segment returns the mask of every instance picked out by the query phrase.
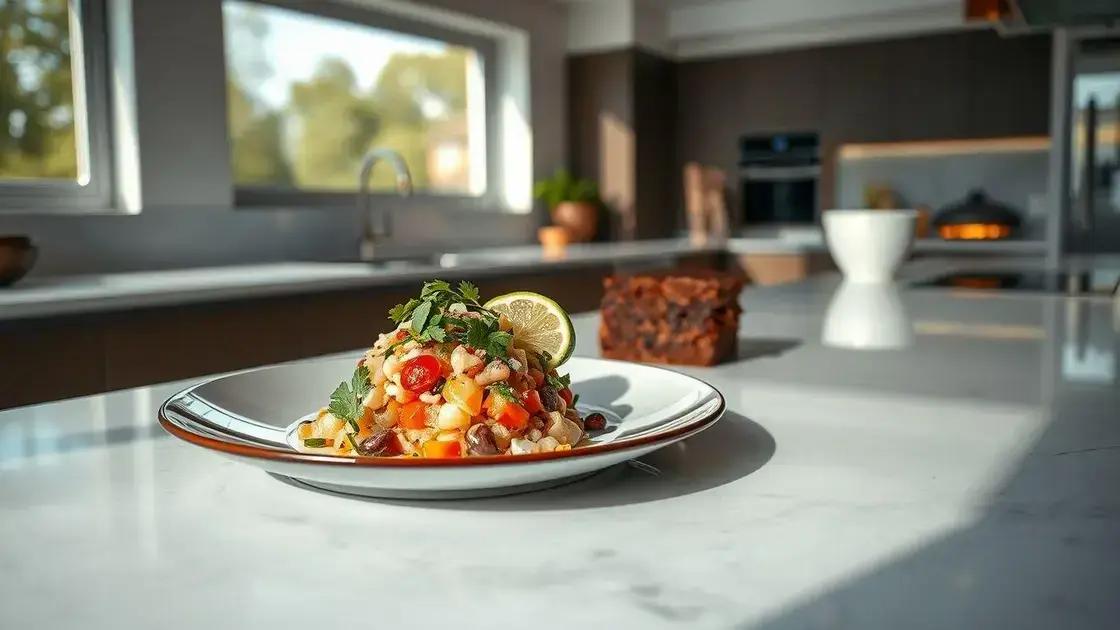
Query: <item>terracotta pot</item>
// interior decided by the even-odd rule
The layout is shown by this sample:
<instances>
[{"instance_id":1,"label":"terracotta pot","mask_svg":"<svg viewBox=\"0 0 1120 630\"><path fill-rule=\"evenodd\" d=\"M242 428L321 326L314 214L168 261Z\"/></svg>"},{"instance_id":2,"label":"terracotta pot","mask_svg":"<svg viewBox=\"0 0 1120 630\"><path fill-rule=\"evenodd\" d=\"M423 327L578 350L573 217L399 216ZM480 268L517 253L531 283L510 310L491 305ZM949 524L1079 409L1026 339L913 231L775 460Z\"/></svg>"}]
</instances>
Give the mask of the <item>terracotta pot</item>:
<instances>
[{"instance_id":1,"label":"terracotta pot","mask_svg":"<svg viewBox=\"0 0 1120 630\"><path fill-rule=\"evenodd\" d=\"M562 249L567 246L571 239L568 228L561 226L546 226L538 229L538 238L542 246L547 249Z\"/></svg>"},{"instance_id":2,"label":"terracotta pot","mask_svg":"<svg viewBox=\"0 0 1120 630\"><path fill-rule=\"evenodd\" d=\"M561 202L552 209L552 216L555 224L568 229L572 242L585 242L591 240L595 235L598 219L598 206L588 202Z\"/></svg>"}]
</instances>

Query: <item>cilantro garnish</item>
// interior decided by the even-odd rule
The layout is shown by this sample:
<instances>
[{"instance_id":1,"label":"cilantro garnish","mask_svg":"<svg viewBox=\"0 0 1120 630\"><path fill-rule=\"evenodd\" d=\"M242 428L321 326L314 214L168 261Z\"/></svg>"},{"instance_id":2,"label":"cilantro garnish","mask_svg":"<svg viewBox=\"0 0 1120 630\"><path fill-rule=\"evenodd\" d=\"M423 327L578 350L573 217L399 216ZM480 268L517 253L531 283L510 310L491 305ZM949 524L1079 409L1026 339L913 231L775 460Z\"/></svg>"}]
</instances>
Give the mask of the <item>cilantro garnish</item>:
<instances>
[{"instance_id":1,"label":"cilantro garnish","mask_svg":"<svg viewBox=\"0 0 1120 630\"><path fill-rule=\"evenodd\" d=\"M408 321L407 330L411 339L422 343L430 341L441 342L453 340L484 351L492 357L507 358L512 338L511 334L499 329L499 315L480 305L478 287L464 280L455 287L443 280L432 280L423 285L419 298L414 298L392 308L389 313L389 318L398 325Z\"/></svg>"},{"instance_id":2,"label":"cilantro garnish","mask_svg":"<svg viewBox=\"0 0 1120 630\"><path fill-rule=\"evenodd\" d=\"M570 375L557 376L547 375L546 379L549 385L553 387L554 389L559 390L570 387L571 379Z\"/></svg>"},{"instance_id":3,"label":"cilantro garnish","mask_svg":"<svg viewBox=\"0 0 1120 630\"><path fill-rule=\"evenodd\" d=\"M357 421L361 416L362 402L371 389L369 378L369 372L365 365L360 365L354 372L350 383L342 382L331 394L328 410L331 414L347 422L356 433L359 429Z\"/></svg>"}]
</instances>

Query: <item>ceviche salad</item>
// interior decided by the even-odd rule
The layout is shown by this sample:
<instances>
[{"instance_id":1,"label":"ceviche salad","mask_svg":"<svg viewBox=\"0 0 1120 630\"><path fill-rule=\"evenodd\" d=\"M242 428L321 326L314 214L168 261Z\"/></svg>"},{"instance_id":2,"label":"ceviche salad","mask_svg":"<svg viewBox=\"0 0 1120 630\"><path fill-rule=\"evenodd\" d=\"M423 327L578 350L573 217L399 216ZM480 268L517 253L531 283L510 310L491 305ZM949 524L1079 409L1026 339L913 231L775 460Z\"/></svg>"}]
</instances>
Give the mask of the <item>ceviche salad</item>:
<instances>
[{"instance_id":1,"label":"ceviche salad","mask_svg":"<svg viewBox=\"0 0 1120 630\"><path fill-rule=\"evenodd\" d=\"M302 451L345 456L395 456L443 458L524 454L568 450L580 445L589 430L604 429L605 417L597 413L582 417L576 410L569 377L556 371L572 352L574 332L568 315L550 298L531 292L510 293L480 304L478 288L464 280L456 286L437 280L425 283L419 296L393 308L389 315L397 328L381 335L361 359L350 381L341 383L330 396L330 405L297 427L297 442Z\"/></svg>"}]
</instances>

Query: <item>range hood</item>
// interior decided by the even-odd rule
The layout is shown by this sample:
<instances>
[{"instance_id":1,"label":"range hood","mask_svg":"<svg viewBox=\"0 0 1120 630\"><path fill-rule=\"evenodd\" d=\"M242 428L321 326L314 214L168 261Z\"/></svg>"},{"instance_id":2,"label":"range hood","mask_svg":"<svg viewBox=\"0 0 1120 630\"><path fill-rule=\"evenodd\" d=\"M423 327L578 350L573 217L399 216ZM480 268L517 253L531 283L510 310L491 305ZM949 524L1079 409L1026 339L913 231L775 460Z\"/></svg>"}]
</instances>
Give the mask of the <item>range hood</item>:
<instances>
[{"instance_id":1,"label":"range hood","mask_svg":"<svg viewBox=\"0 0 1120 630\"><path fill-rule=\"evenodd\" d=\"M1120 25L1120 2L1116 0L964 0L965 18L969 21L990 21L1010 29L1045 29L1069 26L1109 26Z\"/></svg>"}]
</instances>

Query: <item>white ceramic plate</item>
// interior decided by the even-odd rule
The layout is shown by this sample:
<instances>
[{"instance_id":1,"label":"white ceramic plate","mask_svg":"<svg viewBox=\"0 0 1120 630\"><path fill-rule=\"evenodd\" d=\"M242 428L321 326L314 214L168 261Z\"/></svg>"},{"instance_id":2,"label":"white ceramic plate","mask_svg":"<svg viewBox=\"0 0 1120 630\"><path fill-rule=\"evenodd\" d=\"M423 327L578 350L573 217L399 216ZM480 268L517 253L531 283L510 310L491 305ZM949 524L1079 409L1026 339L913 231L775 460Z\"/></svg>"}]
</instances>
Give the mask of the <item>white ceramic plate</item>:
<instances>
[{"instance_id":1,"label":"white ceramic plate","mask_svg":"<svg viewBox=\"0 0 1120 630\"><path fill-rule=\"evenodd\" d=\"M458 498L512 493L559 485L650 452L700 432L718 420L724 411L724 400L718 391L704 382L667 369L603 359L573 358L563 367L570 374L581 412L601 411L608 417L608 429L591 434L590 444L567 451L525 455L442 459L374 457L340 457L299 453L288 442L290 432L299 419L322 406L335 386L352 372L358 356L351 358L317 359L252 370L221 377L186 389L165 401L159 412L161 425L174 436L283 477L288 477L310 486L336 492L388 498Z\"/></svg>"}]
</instances>

